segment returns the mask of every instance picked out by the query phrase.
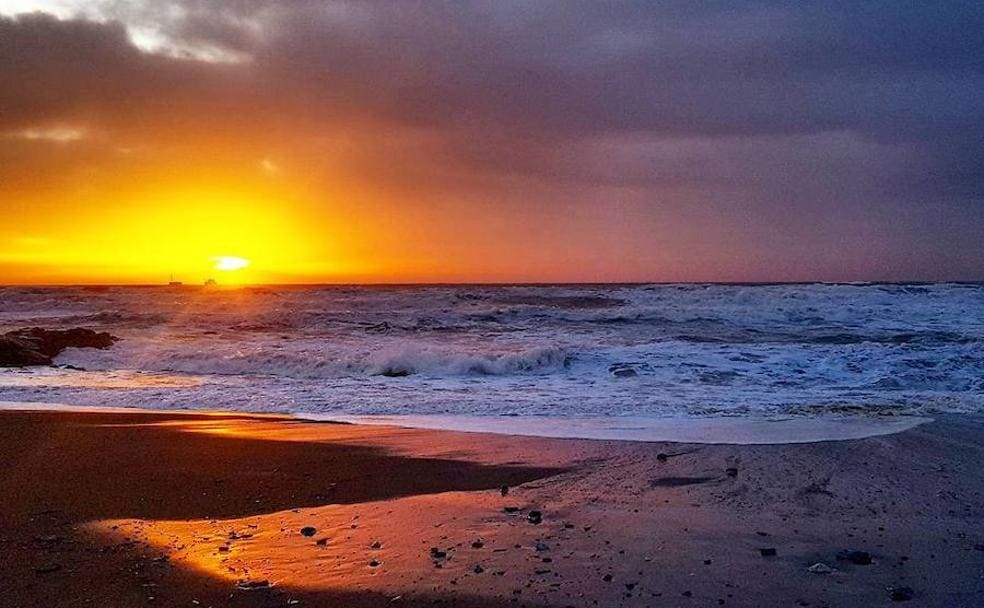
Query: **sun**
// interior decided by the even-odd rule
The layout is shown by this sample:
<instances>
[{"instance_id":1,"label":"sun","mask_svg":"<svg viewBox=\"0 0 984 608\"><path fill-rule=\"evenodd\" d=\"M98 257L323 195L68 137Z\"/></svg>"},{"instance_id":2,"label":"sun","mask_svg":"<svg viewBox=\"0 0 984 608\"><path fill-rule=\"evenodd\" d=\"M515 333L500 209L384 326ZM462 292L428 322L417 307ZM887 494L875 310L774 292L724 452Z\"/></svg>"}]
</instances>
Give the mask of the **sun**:
<instances>
[{"instance_id":1,"label":"sun","mask_svg":"<svg viewBox=\"0 0 984 608\"><path fill-rule=\"evenodd\" d=\"M250 265L250 261L244 258L235 256L217 256L212 258L214 264L214 268L219 271L228 272L238 271L247 267Z\"/></svg>"}]
</instances>

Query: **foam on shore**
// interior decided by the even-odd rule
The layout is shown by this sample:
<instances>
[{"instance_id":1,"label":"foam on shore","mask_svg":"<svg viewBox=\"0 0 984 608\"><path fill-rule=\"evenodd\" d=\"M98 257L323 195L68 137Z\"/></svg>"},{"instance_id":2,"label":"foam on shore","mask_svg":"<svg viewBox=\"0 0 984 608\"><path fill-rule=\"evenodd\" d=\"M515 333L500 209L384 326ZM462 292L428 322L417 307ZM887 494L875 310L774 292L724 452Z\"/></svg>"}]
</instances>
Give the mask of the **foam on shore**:
<instances>
[{"instance_id":1,"label":"foam on shore","mask_svg":"<svg viewBox=\"0 0 984 608\"><path fill-rule=\"evenodd\" d=\"M739 445L805 443L859 439L902 432L932 420L931 418L910 416L888 417L868 417L862 416L802 418L741 418L735 417L689 418L605 417L583 418L555 418L538 416L492 417L466 416L311 416L304 413L303 418L364 424L558 438L605 440L727 444Z\"/></svg>"},{"instance_id":2,"label":"foam on shore","mask_svg":"<svg viewBox=\"0 0 984 608\"><path fill-rule=\"evenodd\" d=\"M602 417L559 418L539 416L478 416L446 415L356 416L297 413L295 417L301 420L343 422L356 424L555 438L653 442L657 441L737 445L807 443L830 441L853 440L902 432L933 420L926 417L907 416L891 417L849 416L766 418L712 417L700 418ZM51 403L0 401L0 410L57 411L108 413L156 413L233 415L265 417L263 414L188 410L150 410L123 407L77 406Z\"/></svg>"}]
</instances>

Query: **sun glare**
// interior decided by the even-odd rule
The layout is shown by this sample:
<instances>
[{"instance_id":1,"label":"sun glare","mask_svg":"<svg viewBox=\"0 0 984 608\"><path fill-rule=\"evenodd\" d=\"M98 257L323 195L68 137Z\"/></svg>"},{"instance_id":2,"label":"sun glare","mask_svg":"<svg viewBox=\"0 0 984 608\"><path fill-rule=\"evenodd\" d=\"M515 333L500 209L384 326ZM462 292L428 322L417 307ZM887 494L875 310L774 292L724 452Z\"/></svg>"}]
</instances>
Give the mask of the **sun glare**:
<instances>
[{"instance_id":1,"label":"sun glare","mask_svg":"<svg viewBox=\"0 0 984 608\"><path fill-rule=\"evenodd\" d=\"M242 257L230 256L218 256L212 258L215 269L219 271L230 272L244 269L250 265L250 261Z\"/></svg>"}]
</instances>

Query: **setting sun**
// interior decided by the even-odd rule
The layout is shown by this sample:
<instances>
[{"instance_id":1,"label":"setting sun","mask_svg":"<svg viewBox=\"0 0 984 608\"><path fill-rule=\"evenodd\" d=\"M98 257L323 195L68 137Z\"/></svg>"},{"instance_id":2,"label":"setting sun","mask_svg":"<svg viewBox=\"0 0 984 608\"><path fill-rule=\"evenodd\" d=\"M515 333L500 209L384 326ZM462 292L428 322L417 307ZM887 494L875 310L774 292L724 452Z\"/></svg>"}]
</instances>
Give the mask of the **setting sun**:
<instances>
[{"instance_id":1,"label":"setting sun","mask_svg":"<svg viewBox=\"0 0 984 608\"><path fill-rule=\"evenodd\" d=\"M218 256L212 258L216 270L226 272L230 272L244 269L250 265L250 261L244 258L233 256Z\"/></svg>"}]
</instances>

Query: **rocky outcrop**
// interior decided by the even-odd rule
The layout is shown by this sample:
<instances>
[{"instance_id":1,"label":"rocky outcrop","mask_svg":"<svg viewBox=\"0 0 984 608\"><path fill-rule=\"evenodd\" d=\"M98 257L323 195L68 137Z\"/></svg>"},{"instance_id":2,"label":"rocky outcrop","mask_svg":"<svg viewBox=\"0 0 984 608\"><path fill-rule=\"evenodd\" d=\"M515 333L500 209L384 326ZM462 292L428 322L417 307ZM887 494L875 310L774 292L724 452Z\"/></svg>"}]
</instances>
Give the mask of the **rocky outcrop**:
<instances>
[{"instance_id":1,"label":"rocky outcrop","mask_svg":"<svg viewBox=\"0 0 984 608\"><path fill-rule=\"evenodd\" d=\"M53 359L65 349L70 347L103 349L111 346L119 339L109 333L80 328L65 330L48 330L40 328L27 328L0 335L0 367L11 367L49 365L53 363Z\"/></svg>"}]
</instances>

